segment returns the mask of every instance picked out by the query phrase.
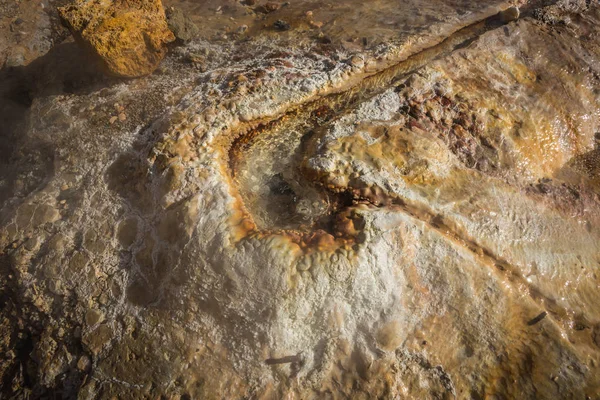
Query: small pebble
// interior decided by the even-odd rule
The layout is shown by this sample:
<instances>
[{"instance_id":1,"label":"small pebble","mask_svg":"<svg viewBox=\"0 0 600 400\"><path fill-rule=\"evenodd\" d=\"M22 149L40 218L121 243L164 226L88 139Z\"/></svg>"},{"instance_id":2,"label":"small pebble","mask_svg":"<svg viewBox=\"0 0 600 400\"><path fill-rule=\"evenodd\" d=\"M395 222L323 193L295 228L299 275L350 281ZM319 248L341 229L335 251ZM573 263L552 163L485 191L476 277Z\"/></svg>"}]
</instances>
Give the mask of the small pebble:
<instances>
[{"instance_id":1,"label":"small pebble","mask_svg":"<svg viewBox=\"0 0 600 400\"><path fill-rule=\"evenodd\" d=\"M272 2L267 2L264 7L266 11L270 13L271 12L277 11L281 6L281 4Z\"/></svg>"},{"instance_id":2,"label":"small pebble","mask_svg":"<svg viewBox=\"0 0 600 400\"><path fill-rule=\"evenodd\" d=\"M125 121L127 118L125 113L120 113L118 118L119 118L120 121Z\"/></svg>"},{"instance_id":3,"label":"small pebble","mask_svg":"<svg viewBox=\"0 0 600 400\"><path fill-rule=\"evenodd\" d=\"M286 31L291 29L291 28L290 24L285 21L281 20L277 20L274 24L274 27L279 30L282 31Z\"/></svg>"},{"instance_id":4,"label":"small pebble","mask_svg":"<svg viewBox=\"0 0 600 400\"><path fill-rule=\"evenodd\" d=\"M364 67L364 59L363 61L362 57L357 56L354 56L350 59L350 63L353 67L360 68Z\"/></svg>"},{"instance_id":5,"label":"small pebble","mask_svg":"<svg viewBox=\"0 0 600 400\"><path fill-rule=\"evenodd\" d=\"M83 371L87 370L91 363L90 362L89 358L87 356L83 356L78 360L77 364L77 368L81 371Z\"/></svg>"},{"instance_id":6,"label":"small pebble","mask_svg":"<svg viewBox=\"0 0 600 400\"><path fill-rule=\"evenodd\" d=\"M110 124L114 124L117 121L118 117L116 116L114 116L110 118L109 122Z\"/></svg>"}]
</instances>

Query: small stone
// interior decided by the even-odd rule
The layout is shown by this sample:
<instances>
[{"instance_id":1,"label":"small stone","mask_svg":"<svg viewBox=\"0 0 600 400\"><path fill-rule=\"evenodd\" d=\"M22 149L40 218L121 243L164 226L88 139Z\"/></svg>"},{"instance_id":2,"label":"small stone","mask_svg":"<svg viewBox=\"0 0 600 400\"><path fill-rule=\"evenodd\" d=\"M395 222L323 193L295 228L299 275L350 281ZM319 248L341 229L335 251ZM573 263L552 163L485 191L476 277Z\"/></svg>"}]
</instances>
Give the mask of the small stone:
<instances>
[{"instance_id":1,"label":"small stone","mask_svg":"<svg viewBox=\"0 0 600 400\"><path fill-rule=\"evenodd\" d=\"M205 64L206 62L206 60L204 56L200 54L194 53L189 53L186 58L190 62L196 64Z\"/></svg>"},{"instance_id":2,"label":"small stone","mask_svg":"<svg viewBox=\"0 0 600 400\"><path fill-rule=\"evenodd\" d=\"M114 335L111 327L107 324L103 324L94 330L86 334L85 334L82 340L89 350L95 355L99 354L105 345L109 343L112 339Z\"/></svg>"},{"instance_id":3,"label":"small stone","mask_svg":"<svg viewBox=\"0 0 600 400\"><path fill-rule=\"evenodd\" d=\"M86 312L85 319L87 325L89 326L93 326L100 322L102 322L104 318L104 314L101 311L97 310L91 309Z\"/></svg>"},{"instance_id":4,"label":"small stone","mask_svg":"<svg viewBox=\"0 0 600 400\"><path fill-rule=\"evenodd\" d=\"M29 238L24 244L25 249L29 251L31 251L35 249L38 245L40 240L40 238L36 236L35 237Z\"/></svg>"},{"instance_id":5,"label":"small stone","mask_svg":"<svg viewBox=\"0 0 600 400\"><path fill-rule=\"evenodd\" d=\"M251 121L252 119L252 114L248 112L243 112L239 114L240 121L245 122Z\"/></svg>"},{"instance_id":6,"label":"small stone","mask_svg":"<svg viewBox=\"0 0 600 400\"><path fill-rule=\"evenodd\" d=\"M272 12L279 10L281 8L281 4L272 2L269 2L265 4L265 8L269 13Z\"/></svg>"},{"instance_id":7,"label":"small stone","mask_svg":"<svg viewBox=\"0 0 600 400\"><path fill-rule=\"evenodd\" d=\"M317 28L321 28L323 26L323 22L319 21L310 21L310 25L313 27Z\"/></svg>"},{"instance_id":8,"label":"small stone","mask_svg":"<svg viewBox=\"0 0 600 400\"><path fill-rule=\"evenodd\" d=\"M350 64L354 67L359 68L363 68L364 66L364 61L362 57L358 56L353 56L350 60Z\"/></svg>"},{"instance_id":9,"label":"small stone","mask_svg":"<svg viewBox=\"0 0 600 400\"><path fill-rule=\"evenodd\" d=\"M111 125L115 123L118 119L118 117L116 116L114 116L110 118L109 122Z\"/></svg>"},{"instance_id":10,"label":"small stone","mask_svg":"<svg viewBox=\"0 0 600 400\"><path fill-rule=\"evenodd\" d=\"M84 355L80 357L77 363L77 368L81 371L86 371L89 367L91 363L89 357Z\"/></svg>"},{"instance_id":11,"label":"small stone","mask_svg":"<svg viewBox=\"0 0 600 400\"><path fill-rule=\"evenodd\" d=\"M121 122L125 121L127 118L125 113L120 113L118 117Z\"/></svg>"},{"instance_id":12,"label":"small stone","mask_svg":"<svg viewBox=\"0 0 600 400\"><path fill-rule=\"evenodd\" d=\"M291 28L290 24L288 22L281 20L277 20L274 24L274 26L277 30L284 31L290 30Z\"/></svg>"},{"instance_id":13,"label":"small stone","mask_svg":"<svg viewBox=\"0 0 600 400\"><path fill-rule=\"evenodd\" d=\"M108 297L109 296L105 293L102 293L98 298L98 302L102 305L107 305L109 300Z\"/></svg>"},{"instance_id":14,"label":"small stone","mask_svg":"<svg viewBox=\"0 0 600 400\"><path fill-rule=\"evenodd\" d=\"M256 7L254 10L259 13L268 14L278 10L280 7L281 9L281 4L272 2L269 2L261 6Z\"/></svg>"},{"instance_id":15,"label":"small stone","mask_svg":"<svg viewBox=\"0 0 600 400\"><path fill-rule=\"evenodd\" d=\"M197 26L186 13L177 8L169 7L166 11L167 22L169 28L173 33L177 39L183 42L188 42L198 36L200 32Z\"/></svg>"},{"instance_id":16,"label":"small stone","mask_svg":"<svg viewBox=\"0 0 600 400\"><path fill-rule=\"evenodd\" d=\"M17 53L11 53L7 58L5 62L5 66L8 67L16 67L23 66L25 63L25 58L23 54L19 52Z\"/></svg>"}]
</instances>

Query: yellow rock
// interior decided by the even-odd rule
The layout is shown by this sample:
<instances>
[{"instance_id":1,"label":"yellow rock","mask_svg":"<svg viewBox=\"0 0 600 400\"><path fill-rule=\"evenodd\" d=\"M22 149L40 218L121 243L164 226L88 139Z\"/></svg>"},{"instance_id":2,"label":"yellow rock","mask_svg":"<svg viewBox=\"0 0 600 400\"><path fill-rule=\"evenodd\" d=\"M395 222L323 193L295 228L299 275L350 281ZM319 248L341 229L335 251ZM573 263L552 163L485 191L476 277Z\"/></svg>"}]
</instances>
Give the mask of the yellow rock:
<instances>
[{"instance_id":1,"label":"yellow rock","mask_svg":"<svg viewBox=\"0 0 600 400\"><path fill-rule=\"evenodd\" d=\"M157 68L167 51L166 44L174 40L174 35L168 28L161 0L122 0L118 1L102 0L85 1L81 0L76 0L73 4L59 8L60 15L73 34L77 41L89 48L101 58L109 73L123 77L136 77L150 74Z\"/></svg>"}]
</instances>

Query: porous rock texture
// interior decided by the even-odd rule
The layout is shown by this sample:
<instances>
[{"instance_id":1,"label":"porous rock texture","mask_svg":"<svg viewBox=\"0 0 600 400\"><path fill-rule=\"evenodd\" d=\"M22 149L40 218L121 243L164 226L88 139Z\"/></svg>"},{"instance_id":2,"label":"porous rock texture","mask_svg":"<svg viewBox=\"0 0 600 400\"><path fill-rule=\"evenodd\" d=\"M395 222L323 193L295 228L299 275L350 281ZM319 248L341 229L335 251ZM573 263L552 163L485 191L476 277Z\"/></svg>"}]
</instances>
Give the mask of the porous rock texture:
<instances>
[{"instance_id":1,"label":"porous rock texture","mask_svg":"<svg viewBox=\"0 0 600 400\"><path fill-rule=\"evenodd\" d=\"M160 72L134 81L100 78L91 71L54 75L48 84L30 68L21 72L39 80L22 120L12 122L0 169L0 344L2 395L20 397L50 395L86 399L132 398L269 399L373 398L458 399L598 399L600 384L600 5L565 0L554 5L520 3L522 17L514 22L497 13L517 4L501 1L433 1L419 9L416 1L382 3L365 10L349 1L339 9L338 21L352 21L358 12L366 21L360 46L339 44L338 26L292 21L290 31L244 32L227 40L199 38L169 54ZM300 2L259 17L279 19L300 11ZM7 92L13 101L24 101L16 90ZM398 26L407 17L406 31Z\"/></svg>"},{"instance_id":2,"label":"porous rock texture","mask_svg":"<svg viewBox=\"0 0 600 400\"><path fill-rule=\"evenodd\" d=\"M152 73L163 59L167 51L166 44L176 39L168 28L161 0L77 0L72 4L59 8L60 15L77 40L83 44L100 57L110 73L122 77L138 77Z\"/></svg>"}]
</instances>

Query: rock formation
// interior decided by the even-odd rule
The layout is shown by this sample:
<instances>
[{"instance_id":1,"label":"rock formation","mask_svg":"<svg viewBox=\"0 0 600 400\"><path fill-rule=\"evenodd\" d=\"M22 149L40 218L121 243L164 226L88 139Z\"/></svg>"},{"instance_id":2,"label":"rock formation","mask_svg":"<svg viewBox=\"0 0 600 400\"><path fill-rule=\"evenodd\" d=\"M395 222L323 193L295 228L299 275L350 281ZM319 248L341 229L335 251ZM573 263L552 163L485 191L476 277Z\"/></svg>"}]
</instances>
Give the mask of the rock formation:
<instances>
[{"instance_id":1,"label":"rock formation","mask_svg":"<svg viewBox=\"0 0 600 400\"><path fill-rule=\"evenodd\" d=\"M429 1L336 2L326 7L309 0L290 3L268 13L251 13L266 2L207 5L198 38L168 54L159 73L136 80L109 79L89 70L53 75L51 85L35 65L19 72L39 83L23 97L18 84L4 96L29 108L20 121L13 116L0 163L0 374L3 395L21 397L50 395L85 399L136 398L265 399L378 398L453 399L596 399L600 390L600 113L600 5L591 2ZM247 29L232 26L217 32L233 18ZM276 30L274 22L289 23L290 30Z\"/></svg>"},{"instance_id":2,"label":"rock formation","mask_svg":"<svg viewBox=\"0 0 600 400\"><path fill-rule=\"evenodd\" d=\"M149 74L155 70L164 57L167 51L166 44L175 39L172 32L168 29L161 0L121 0L117 1L101 0L76 0L73 4L60 8L60 15L77 40L82 43L101 58L109 72L117 76L126 77L137 77Z\"/></svg>"}]
</instances>

